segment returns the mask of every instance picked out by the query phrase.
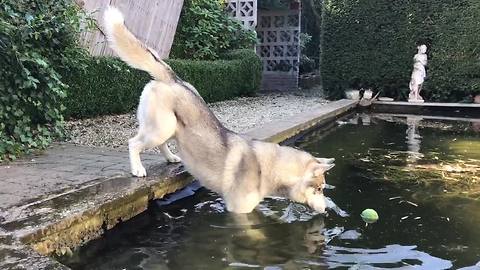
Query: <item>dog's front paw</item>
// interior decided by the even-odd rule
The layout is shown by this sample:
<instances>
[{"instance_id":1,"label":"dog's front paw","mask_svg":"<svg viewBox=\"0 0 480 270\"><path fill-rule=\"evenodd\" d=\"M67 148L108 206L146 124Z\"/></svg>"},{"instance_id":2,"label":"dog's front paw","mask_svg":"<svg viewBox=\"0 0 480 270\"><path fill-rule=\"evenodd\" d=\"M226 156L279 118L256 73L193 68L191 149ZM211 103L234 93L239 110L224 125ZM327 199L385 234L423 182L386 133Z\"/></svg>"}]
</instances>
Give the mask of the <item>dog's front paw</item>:
<instances>
[{"instance_id":1,"label":"dog's front paw","mask_svg":"<svg viewBox=\"0 0 480 270\"><path fill-rule=\"evenodd\" d=\"M141 177L145 177L146 175L146 169L144 167L140 165L141 166L133 167L131 171L134 176Z\"/></svg>"},{"instance_id":2,"label":"dog's front paw","mask_svg":"<svg viewBox=\"0 0 480 270\"><path fill-rule=\"evenodd\" d=\"M177 163L181 162L181 158L175 155L170 155L172 156L167 157L167 161L171 163Z\"/></svg>"}]
</instances>

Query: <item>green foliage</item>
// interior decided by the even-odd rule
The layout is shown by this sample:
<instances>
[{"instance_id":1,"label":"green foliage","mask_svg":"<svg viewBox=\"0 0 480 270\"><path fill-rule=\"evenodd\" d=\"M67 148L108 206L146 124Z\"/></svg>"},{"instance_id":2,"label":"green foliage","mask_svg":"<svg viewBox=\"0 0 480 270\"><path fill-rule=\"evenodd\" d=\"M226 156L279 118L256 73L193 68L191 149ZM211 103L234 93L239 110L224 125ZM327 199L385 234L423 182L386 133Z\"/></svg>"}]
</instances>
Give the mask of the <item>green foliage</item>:
<instances>
[{"instance_id":1,"label":"green foliage","mask_svg":"<svg viewBox=\"0 0 480 270\"><path fill-rule=\"evenodd\" d=\"M254 95L260 86L262 69L261 62L257 55L252 50L244 49L222 55L225 60L217 60L213 61L201 60L194 61L190 60L171 60L167 61L175 72L184 80L192 84L199 92L206 102L220 101L238 96Z\"/></svg>"},{"instance_id":2,"label":"green foliage","mask_svg":"<svg viewBox=\"0 0 480 270\"><path fill-rule=\"evenodd\" d=\"M110 58L94 58L87 63L87 68L79 68L65 75L65 80L70 86L65 104L67 108L66 113L67 117L79 118L118 113L130 112L137 106L141 91L150 78L147 73L130 68L118 59ZM241 95L253 95L259 89L261 78L261 62L254 52L250 50L238 50L223 56L224 60L209 61L201 60L183 60L175 59L166 61L182 79L194 85L204 99L208 102L218 101Z\"/></svg>"},{"instance_id":3,"label":"green foliage","mask_svg":"<svg viewBox=\"0 0 480 270\"><path fill-rule=\"evenodd\" d=\"M448 1L404 0L391 1L387 0L367 1L345 0L325 0L322 15L322 56L321 68L324 88L333 96L340 97L344 90L350 88L371 87L395 98L405 99L409 92L408 88L413 62L413 56L417 51L416 46L425 43L428 47L429 64L427 68L427 77L422 92L426 100L455 102L468 99L471 95L480 93L480 27L480 2L475 0Z\"/></svg>"},{"instance_id":4,"label":"green foliage","mask_svg":"<svg viewBox=\"0 0 480 270\"><path fill-rule=\"evenodd\" d=\"M432 17L431 21L424 22L431 30L434 34L430 37L432 50L429 72L430 81L427 81L430 92L431 98L435 100L446 101L470 101L471 95L480 94L480 9L480 1L472 0L461 0L453 2L442 1L442 4L436 3L436 9L442 12L428 12L425 16ZM427 3L425 0L423 11ZM427 32L423 34L427 37Z\"/></svg>"},{"instance_id":5,"label":"green foliage","mask_svg":"<svg viewBox=\"0 0 480 270\"><path fill-rule=\"evenodd\" d=\"M301 74L315 71L319 69L320 50L321 20L322 0L301 0L303 8L301 14L301 32L300 41L301 45L300 66L299 66Z\"/></svg>"},{"instance_id":6,"label":"green foliage","mask_svg":"<svg viewBox=\"0 0 480 270\"><path fill-rule=\"evenodd\" d=\"M258 8L261 9L280 10L285 10L289 8L290 4L293 1L289 0L262 0L258 1Z\"/></svg>"},{"instance_id":7,"label":"green foliage","mask_svg":"<svg viewBox=\"0 0 480 270\"><path fill-rule=\"evenodd\" d=\"M41 149L46 147L55 137L62 135L63 128L62 101L66 94L67 86L63 83L59 72L76 59L83 56L83 51L77 47L77 35L80 29L81 18L78 14L77 8L70 1L64 0L55 1L51 0L38 1L20 0L0 0L0 161L14 159L19 155L37 148Z\"/></svg>"},{"instance_id":8,"label":"green foliage","mask_svg":"<svg viewBox=\"0 0 480 270\"><path fill-rule=\"evenodd\" d=\"M219 59L220 56L230 50L248 48L252 49L256 41L256 37L255 32L244 28L238 21L230 17L224 10L224 6L220 1L204 0L185 0L184 5L175 37L172 48L171 57L174 58L204 60L212 60Z\"/></svg>"},{"instance_id":9,"label":"green foliage","mask_svg":"<svg viewBox=\"0 0 480 270\"><path fill-rule=\"evenodd\" d=\"M314 56L309 55L306 53L306 49L309 44L311 44L312 36L306 33L300 33L300 49L301 53L300 58L300 73L306 73L314 71L317 65Z\"/></svg>"},{"instance_id":10,"label":"green foliage","mask_svg":"<svg viewBox=\"0 0 480 270\"><path fill-rule=\"evenodd\" d=\"M150 78L147 73L129 67L118 59L107 57L90 58L85 62L85 66L74 67L63 75L65 82L69 85L68 94L65 103L66 108L65 117L73 117L77 118L100 115L121 113L131 111L137 106L141 91Z\"/></svg>"}]
</instances>

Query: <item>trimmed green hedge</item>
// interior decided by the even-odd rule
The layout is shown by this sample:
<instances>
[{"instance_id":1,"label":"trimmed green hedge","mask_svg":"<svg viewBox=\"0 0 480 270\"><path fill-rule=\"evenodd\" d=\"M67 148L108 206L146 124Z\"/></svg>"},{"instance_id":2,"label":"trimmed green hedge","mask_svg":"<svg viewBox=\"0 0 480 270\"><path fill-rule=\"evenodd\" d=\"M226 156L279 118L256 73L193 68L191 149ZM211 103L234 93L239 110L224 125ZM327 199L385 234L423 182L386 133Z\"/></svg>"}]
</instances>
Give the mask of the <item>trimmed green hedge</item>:
<instances>
[{"instance_id":1,"label":"trimmed green hedge","mask_svg":"<svg viewBox=\"0 0 480 270\"><path fill-rule=\"evenodd\" d=\"M145 85L150 79L148 73L130 68L120 60L113 58L93 58L86 64L86 68L78 68L72 72L64 75L65 82L69 85L68 94L65 102L66 110L66 117L82 118L110 114L123 113L131 111L138 105L139 96ZM184 80L195 86L204 99L208 102L218 101L244 95L254 95L259 88L261 77L261 61L252 50L238 50L224 56L225 60L209 61L197 61L172 59L167 61L174 71Z\"/></svg>"},{"instance_id":2,"label":"trimmed green hedge","mask_svg":"<svg viewBox=\"0 0 480 270\"><path fill-rule=\"evenodd\" d=\"M409 91L408 86L417 45L425 43L428 47L429 64L427 68L427 77L422 93L426 100L441 101L466 101L474 94L480 94L480 19L480 0L461 0L457 1L443 0L435 1L419 0L415 1L403 0L384 0L368 1L346 0L325 0L322 12L322 52L321 69L324 89L333 97L340 97L345 89L352 88L371 87L395 98L406 99Z\"/></svg>"},{"instance_id":3,"label":"trimmed green hedge","mask_svg":"<svg viewBox=\"0 0 480 270\"><path fill-rule=\"evenodd\" d=\"M69 73L64 75L64 80L69 86L64 103L66 107L64 114L67 119L71 117L78 118L100 115L120 113L132 110L137 106L140 94L143 88L150 78L146 72L139 71L131 68L118 59L102 57L103 58L92 58L85 64L85 68L80 68L72 69Z\"/></svg>"}]
</instances>

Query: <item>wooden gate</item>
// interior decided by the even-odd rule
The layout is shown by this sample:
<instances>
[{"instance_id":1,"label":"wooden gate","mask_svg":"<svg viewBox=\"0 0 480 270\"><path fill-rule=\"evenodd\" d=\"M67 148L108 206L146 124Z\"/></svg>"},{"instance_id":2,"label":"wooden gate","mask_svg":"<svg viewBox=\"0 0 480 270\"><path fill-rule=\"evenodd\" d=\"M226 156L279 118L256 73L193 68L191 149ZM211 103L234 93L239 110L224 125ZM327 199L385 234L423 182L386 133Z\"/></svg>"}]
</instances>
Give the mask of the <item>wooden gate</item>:
<instances>
[{"instance_id":1,"label":"wooden gate","mask_svg":"<svg viewBox=\"0 0 480 270\"><path fill-rule=\"evenodd\" d=\"M109 5L115 6L121 10L124 15L126 25L139 39L150 47L156 50L162 58L167 58L171 48L176 30L177 25L183 4L183 0L144 0L140 1L136 0L76 0L78 4L84 8L97 22L98 30L83 33L81 39L82 45L86 47L92 55L113 55L113 51L109 49L102 31L103 27L103 22L102 18L105 8Z\"/></svg>"}]
</instances>

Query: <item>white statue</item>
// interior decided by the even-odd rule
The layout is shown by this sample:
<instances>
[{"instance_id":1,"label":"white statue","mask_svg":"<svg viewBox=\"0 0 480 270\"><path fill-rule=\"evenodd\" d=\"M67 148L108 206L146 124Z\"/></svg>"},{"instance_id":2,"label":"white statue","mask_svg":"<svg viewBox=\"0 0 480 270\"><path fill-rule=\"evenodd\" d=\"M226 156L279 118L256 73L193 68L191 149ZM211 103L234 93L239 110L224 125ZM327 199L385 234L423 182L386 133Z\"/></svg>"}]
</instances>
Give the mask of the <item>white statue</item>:
<instances>
[{"instance_id":1,"label":"white statue","mask_svg":"<svg viewBox=\"0 0 480 270\"><path fill-rule=\"evenodd\" d=\"M427 65L427 54L426 56L427 49L427 45L422 45L417 47L418 51L414 58L414 66L409 86L410 90L408 102L424 102L423 98L420 95L420 93L426 74L425 66Z\"/></svg>"}]
</instances>

